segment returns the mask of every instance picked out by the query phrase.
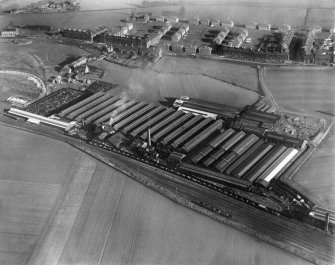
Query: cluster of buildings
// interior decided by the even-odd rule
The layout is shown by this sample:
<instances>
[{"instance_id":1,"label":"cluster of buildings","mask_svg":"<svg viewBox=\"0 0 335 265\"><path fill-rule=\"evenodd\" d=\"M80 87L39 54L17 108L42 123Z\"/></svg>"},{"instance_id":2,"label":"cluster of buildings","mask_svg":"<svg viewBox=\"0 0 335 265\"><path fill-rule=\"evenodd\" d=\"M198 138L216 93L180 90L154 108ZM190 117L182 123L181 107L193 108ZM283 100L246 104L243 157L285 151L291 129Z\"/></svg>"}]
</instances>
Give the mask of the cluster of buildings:
<instances>
[{"instance_id":1,"label":"cluster of buildings","mask_svg":"<svg viewBox=\"0 0 335 265\"><path fill-rule=\"evenodd\" d=\"M8 38L10 38L15 37L19 35L19 29L17 28L7 28L2 30L1 31L1 37Z\"/></svg>"},{"instance_id":2,"label":"cluster of buildings","mask_svg":"<svg viewBox=\"0 0 335 265\"><path fill-rule=\"evenodd\" d=\"M248 30L243 28L239 29L239 32L234 34L233 38L232 38L225 44L224 45L229 47L232 48L240 48L240 47L245 40L248 35Z\"/></svg>"},{"instance_id":3,"label":"cluster of buildings","mask_svg":"<svg viewBox=\"0 0 335 265\"><path fill-rule=\"evenodd\" d=\"M78 0L71 0L73 1L68 0L67 1L63 1L55 3L56 2L51 1L46 3L42 3L39 7L41 10L45 10L60 9L68 7L79 7L80 5L80 1Z\"/></svg>"},{"instance_id":4,"label":"cluster of buildings","mask_svg":"<svg viewBox=\"0 0 335 265\"><path fill-rule=\"evenodd\" d=\"M329 65L335 63L334 44L334 33L332 29L328 32L324 32L320 26L317 26L310 29L308 33L303 47L305 52L304 61L307 63L313 63Z\"/></svg>"}]
</instances>

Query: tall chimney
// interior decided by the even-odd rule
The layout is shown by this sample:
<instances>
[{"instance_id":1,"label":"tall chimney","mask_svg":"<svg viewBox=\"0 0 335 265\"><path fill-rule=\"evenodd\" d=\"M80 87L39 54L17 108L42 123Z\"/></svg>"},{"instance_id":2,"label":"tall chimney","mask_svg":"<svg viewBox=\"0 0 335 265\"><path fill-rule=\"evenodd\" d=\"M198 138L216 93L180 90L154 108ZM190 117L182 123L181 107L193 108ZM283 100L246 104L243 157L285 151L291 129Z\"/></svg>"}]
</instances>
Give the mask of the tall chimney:
<instances>
[{"instance_id":1,"label":"tall chimney","mask_svg":"<svg viewBox=\"0 0 335 265\"><path fill-rule=\"evenodd\" d=\"M151 146L151 134L150 127L148 127L148 145Z\"/></svg>"}]
</instances>

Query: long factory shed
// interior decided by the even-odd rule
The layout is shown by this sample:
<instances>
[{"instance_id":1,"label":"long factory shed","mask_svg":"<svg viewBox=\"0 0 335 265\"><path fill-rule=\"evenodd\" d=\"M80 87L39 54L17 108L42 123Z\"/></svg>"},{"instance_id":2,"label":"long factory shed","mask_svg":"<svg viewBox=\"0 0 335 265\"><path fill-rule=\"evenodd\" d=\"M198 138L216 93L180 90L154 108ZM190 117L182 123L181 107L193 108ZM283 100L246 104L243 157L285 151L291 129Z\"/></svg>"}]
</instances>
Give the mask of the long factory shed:
<instances>
[{"instance_id":1,"label":"long factory shed","mask_svg":"<svg viewBox=\"0 0 335 265\"><path fill-rule=\"evenodd\" d=\"M103 92L99 92L95 94L94 94L87 98L65 109L59 113L60 118L61 117L64 117L68 115L70 113L77 109L81 108L82 106L86 105L90 102L91 102L96 99L105 95Z\"/></svg>"}]
</instances>

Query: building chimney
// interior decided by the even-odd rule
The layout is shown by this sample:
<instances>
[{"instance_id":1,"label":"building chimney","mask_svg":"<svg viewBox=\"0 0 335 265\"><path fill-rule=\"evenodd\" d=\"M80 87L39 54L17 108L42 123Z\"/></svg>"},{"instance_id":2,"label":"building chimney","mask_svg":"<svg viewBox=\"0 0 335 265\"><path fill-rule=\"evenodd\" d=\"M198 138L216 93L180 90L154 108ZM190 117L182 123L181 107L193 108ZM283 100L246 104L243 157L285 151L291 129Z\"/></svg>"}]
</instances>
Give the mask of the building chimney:
<instances>
[{"instance_id":1,"label":"building chimney","mask_svg":"<svg viewBox=\"0 0 335 265\"><path fill-rule=\"evenodd\" d=\"M151 146L151 135L150 126L148 129L148 145Z\"/></svg>"}]
</instances>

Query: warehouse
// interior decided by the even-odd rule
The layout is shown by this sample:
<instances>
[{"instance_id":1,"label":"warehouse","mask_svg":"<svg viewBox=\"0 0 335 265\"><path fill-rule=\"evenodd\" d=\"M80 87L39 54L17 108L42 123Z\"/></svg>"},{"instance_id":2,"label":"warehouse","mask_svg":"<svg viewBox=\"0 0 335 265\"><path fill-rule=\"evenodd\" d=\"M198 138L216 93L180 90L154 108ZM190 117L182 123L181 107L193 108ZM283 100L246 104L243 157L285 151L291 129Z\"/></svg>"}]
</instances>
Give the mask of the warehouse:
<instances>
[{"instance_id":1,"label":"warehouse","mask_svg":"<svg viewBox=\"0 0 335 265\"><path fill-rule=\"evenodd\" d=\"M243 177L256 163L261 159L272 149L274 145L269 143L267 143L263 145L245 162L247 163L243 163L234 171L232 173L233 176L239 178Z\"/></svg>"},{"instance_id":2,"label":"warehouse","mask_svg":"<svg viewBox=\"0 0 335 265\"><path fill-rule=\"evenodd\" d=\"M183 123L192 117L194 117L194 115L190 113L188 113L183 115L179 117L178 118L178 119L163 128L158 132L152 137L152 141L155 142L157 141L169 132L171 131L182 124Z\"/></svg>"},{"instance_id":3,"label":"warehouse","mask_svg":"<svg viewBox=\"0 0 335 265\"><path fill-rule=\"evenodd\" d=\"M94 100L86 105L83 106L67 115L67 116L69 119L73 119L77 116L76 120L79 121L93 114L98 110L100 110L103 106L102 104L111 98L114 98L114 96L110 94L103 94L105 95L101 97L95 100ZM119 99L121 98L117 97L115 98Z\"/></svg>"},{"instance_id":4,"label":"warehouse","mask_svg":"<svg viewBox=\"0 0 335 265\"><path fill-rule=\"evenodd\" d=\"M270 165L275 162L275 161L287 148L284 146L278 145L280 146L275 146L271 151L267 153L267 155L260 160L252 169L252 170L247 173L243 178L251 182L254 182Z\"/></svg>"},{"instance_id":5,"label":"warehouse","mask_svg":"<svg viewBox=\"0 0 335 265\"><path fill-rule=\"evenodd\" d=\"M123 133L129 133L142 123L148 120L156 115L158 115L158 113L166 109L165 107L161 106L155 106L154 108L147 113L140 117L134 121L132 122L123 129L122 130Z\"/></svg>"},{"instance_id":6,"label":"warehouse","mask_svg":"<svg viewBox=\"0 0 335 265\"><path fill-rule=\"evenodd\" d=\"M60 117L64 117L68 115L70 113L77 109L78 109L83 106L94 100L103 96L104 94L103 92L99 92L95 94L94 94L91 96L82 101L78 102L78 103L73 105L68 108L67 108L60 113L59 114Z\"/></svg>"},{"instance_id":7,"label":"warehouse","mask_svg":"<svg viewBox=\"0 0 335 265\"><path fill-rule=\"evenodd\" d=\"M191 150L203 141L208 137L214 132L217 130L220 130L222 127L222 120L216 120L212 125L208 127L203 131L199 134L198 134L193 138L186 143L181 149L187 152L191 151Z\"/></svg>"},{"instance_id":8,"label":"warehouse","mask_svg":"<svg viewBox=\"0 0 335 265\"><path fill-rule=\"evenodd\" d=\"M204 119L201 116L197 115L198 116L193 116L191 120L190 120L174 131L168 134L161 142L163 145L167 145L168 143L179 135L183 132L190 128L191 126L195 126L199 121Z\"/></svg>"},{"instance_id":9,"label":"warehouse","mask_svg":"<svg viewBox=\"0 0 335 265\"><path fill-rule=\"evenodd\" d=\"M104 123L108 121L108 124L110 125L117 124L115 123L122 119L124 120L121 121L123 121L127 120L125 119L124 118L130 115L130 117L133 117L133 115L136 115L147 105L143 102L141 102L125 110L123 106L115 110L111 113L108 113L97 120L95 123L96 124Z\"/></svg>"},{"instance_id":10,"label":"warehouse","mask_svg":"<svg viewBox=\"0 0 335 265\"><path fill-rule=\"evenodd\" d=\"M236 169L251 157L251 155L254 155L259 148L264 144L264 141L260 140L259 140L253 145L243 154L236 160L235 160L231 166L230 165L226 171L227 174L229 175Z\"/></svg>"},{"instance_id":11,"label":"warehouse","mask_svg":"<svg viewBox=\"0 0 335 265\"><path fill-rule=\"evenodd\" d=\"M125 126L131 122L131 121L135 120L142 115L154 108L154 105L151 104L147 105L142 102L142 103L145 107L142 108L134 113L128 117L124 119L122 119L123 117L123 115L119 114L113 117L113 126L115 130L118 130L124 126Z\"/></svg>"},{"instance_id":12,"label":"warehouse","mask_svg":"<svg viewBox=\"0 0 335 265\"><path fill-rule=\"evenodd\" d=\"M150 118L147 122L143 124L131 133L132 136L135 137L142 132L148 128L149 128L158 121L162 119L173 112L175 110L171 109L167 109L161 113L153 118Z\"/></svg>"},{"instance_id":13,"label":"warehouse","mask_svg":"<svg viewBox=\"0 0 335 265\"><path fill-rule=\"evenodd\" d=\"M155 133L159 133L164 129L168 127L170 127L171 124L177 121L183 117L184 117L183 112L181 111L176 111L178 112L173 112L172 115L169 116L160 122L155 125L156 126L151 127L151 135L155 135ZM148 136L146 131L141 135L141 139L146 140Z\"/></svg>"},{"instance_id":14,"label":"warehouse","mask_svg":"<svg viewBox=\"0 0 335 265\"><path fill-rule=\"evenodd\" d=\"M176 148L181 145L181 144L187 140L196 133L201 130L207 125L213 121L213 119L211 118L207 118L203 120L198 124L193 127L188 131L183 134L172 143L172 147L175 148Z\"/></svg>"},{"instance_id":15,"label":"warehouse","mask_svg":"<svg viewBox=\"0 0 335 265\"><path fill-rule=\"evenodd\" d=\"M92 122L96 120L107 113L107 114L112 112L115 109L117 109L122 105L124 109L137 103L133 100L123 100L125 101L121 100L111 105L106 107L85 119L86 122L88 123Z\"/></svg>"}]
</instances>

